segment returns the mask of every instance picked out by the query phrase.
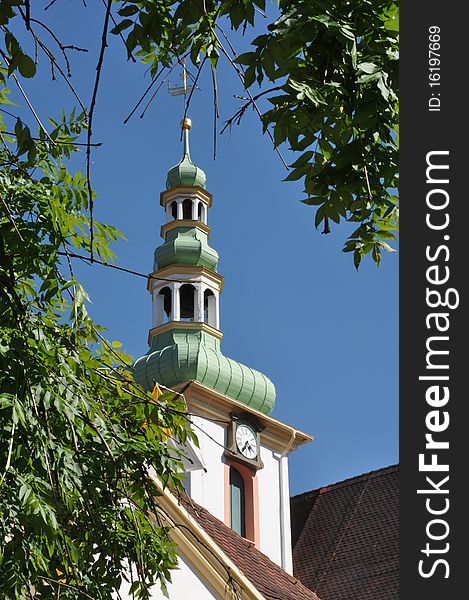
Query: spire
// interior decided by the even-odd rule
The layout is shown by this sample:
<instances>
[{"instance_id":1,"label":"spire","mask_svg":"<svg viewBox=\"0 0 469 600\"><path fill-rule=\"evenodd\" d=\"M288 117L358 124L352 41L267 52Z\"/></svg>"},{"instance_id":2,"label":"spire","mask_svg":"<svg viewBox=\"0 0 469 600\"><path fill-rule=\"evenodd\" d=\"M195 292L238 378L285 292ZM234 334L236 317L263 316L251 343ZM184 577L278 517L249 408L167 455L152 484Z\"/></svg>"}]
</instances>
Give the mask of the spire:
<instances>
[{"instance_id":1,"label":"spire","mask_svg":"<svg viewBox=\"0 0 469 600\"><path fill-rule=\"evenodd\" d=\"M217 273L218 254L208 243L210 231L207 221L207 213L212 204L212 195L205 190L206 174L192 162L189 149L189 134L192 124L188 117L181 121L183 137L183 155L181 161L169 170L166 185L167 189L161 193L160 202L166 212L166 223L160 228L164 243L154 250L154 278L150 278L148 287L153 301L152 324L149 335L150 351L134 363L134 379L146 389L153 389L155 380L162 385L169 387L193 380L235 401L243 403L266 414L270 414L275 404L275 387L265 375L223 355L219 346L223 335L220 329L219 300L223 285L223 277ZM175 96L184 87L171 89Z\"/></svg>"},{"instance_id":2,"label":"spire","mask_svg":"<svg viewBox=\"0 0 469 600\"><path fill-rule=\"evenodd\" d=\"M190 161L189 140L189 131L192 126L192 122L190 118L186 117L181 121L181 128L183 131L184 143L184 147L183 158L187 157Z\"/></svg>"},{"instance_id":3,"label":"spire","mask_svg":"<svg viewBox=\"0 0 469 600\"><path fill-rule=\"evenodd\" d=\"M191 160L189 148L189 131L192 126L192 122L190 118L186 117L181 121L181 128L183 131L183 156L180 162L169 170L167 176L166 185L167 189L182 186L195 186L205 189L206 180L206 176L203 170L195 165Z\"/></svg>"}]
</instances>

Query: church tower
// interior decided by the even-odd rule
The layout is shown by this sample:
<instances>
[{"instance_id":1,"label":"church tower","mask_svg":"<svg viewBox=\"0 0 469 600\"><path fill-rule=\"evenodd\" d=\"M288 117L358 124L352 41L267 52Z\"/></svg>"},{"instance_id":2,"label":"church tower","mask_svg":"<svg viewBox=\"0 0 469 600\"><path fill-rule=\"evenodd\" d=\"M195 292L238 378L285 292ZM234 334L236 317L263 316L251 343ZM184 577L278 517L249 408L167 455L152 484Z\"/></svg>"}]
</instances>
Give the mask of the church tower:
<instances>
[{"instance_id":1,"label":"church tower","mask_svg":"<svg viewBox=\"0 0 469 600\"><path fill-rule=\"evenodd\" d=\"M217 271L218 254L209 244L210 230L208 218L213 196L206 190L206 174L192 161L189 149L190 119L186 118L180 123L183 131L183 155L181 161L168 171L165 190L159 195L166 221L161 228L162 244L155 249L153 273L148 285L152 300L152 324L148 339L150 350L134 364L134 379L147 390L153 389L155 383L182 392L200 444L199 448L188 446L186 491L190 497L289 573L292 572L288 478L288 455L300 445L312 441L310 436L271 417L275 402L275 388L270 379L260 372L227 357L221 352L220 306L223 278Z\"/></svg>"}]
</instances>

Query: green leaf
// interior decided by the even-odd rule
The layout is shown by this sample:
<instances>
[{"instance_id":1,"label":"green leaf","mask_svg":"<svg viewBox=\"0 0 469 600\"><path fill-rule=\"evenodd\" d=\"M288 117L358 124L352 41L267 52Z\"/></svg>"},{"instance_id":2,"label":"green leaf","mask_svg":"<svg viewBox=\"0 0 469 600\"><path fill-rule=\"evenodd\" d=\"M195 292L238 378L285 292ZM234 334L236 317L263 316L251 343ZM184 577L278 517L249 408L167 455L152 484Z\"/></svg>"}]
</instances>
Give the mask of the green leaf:
<instances>
[{"instance_id":1,"label":"green leaf","mask_svg":"<svg viewBox=\"0 0 469 600\"><path fill-rule=\"evenodd\" d=\"M364 62L357 64L357 68L365 73L370 74L374 73L379 70L379 69L376 64L372 63Z\"/></svg>"},{"instance_id":2,"label":"green leaf","mask_svg":"<svg viewBox=\"0 0 469 600\"><path fill-rule=\"evenodd\" d=\"M355 250L354 252L353 259L356 270L358 270L361 260L362 257L360 252L359 250Z\"/></svg>"},{"instance_id":3,"label":"green leaf","mask_svg":"<svg viewBox=\"0 0 469 600\"><path fill-rule=\"evenodd\" d=\"M246 88L248 88L254 83L256 75L255 72L254 67L251 66L245 71L244 76L244 84Z\"/></svg>"},{"instance_id":4,"label":"green leaf","mask_svg":"<svg viewBox=\"0 0 469 600\"><path fill-rule=\"evenodd\" d=\"M245 65L252 65L255 61L257 57L257 53L255 52L247 52L238 56L234 61L235 63Z\"/></svg>"},{"instance_id":5,"label":"green leaf","mask_svg":"<svg viewBox=\"0 0 469 600\"><path fill-rule=\"evenodd\" d=\"M385 242L380 240L377 242L379 246L388 252L395 252L397 251L390 246Z\"/></svg>"},{"instance_id":6,"label":"green leaf","mask_svg":"<svg viewBox=\"0 0 469 600\"><path fill-rule=\"evenodd\" d=\"M19 71L23 77L29 78L33 77L36 73L36 66L33 60L29 56L25 54L21 54L18 63L18 67Z\"/></svg>"},{"instance_id":7,"label":"green leaf","mask_svg":"<svg viewBox=\"0 0 469 600\"><path fill-rule=\"evenodd\" d=\"M274 60L272 54L268 48L262 53L262 66L268 78L273 82L275 78L275 65Z\"/></svg>"},{"instance_id":8,"label":"green leaf","mask_svg":"<svg viewBox=\"0 0 469 600\"><path fill-rule=\"evenodd\" d=\"M139 8L137 6L133 5L128 5L118 10L118 15L125 17L132 16L138 13L139 12Z\"/></svg>"},{"instance_id":9,"label":"green leaf","mask_svg":"<svg viewBox=\"0 0 469 600\"><path fill-rule=\"evenodd\" d=\"M131 20L129 19L125 19L120 22L112 29L111 30L111 34L117 35L134 24L135 23Z\"/></svg>"},{"instance_id":10,"label":"green leaf","mask_svg":"<svg viewBox=\"0 0 469 600\"><path fill-rule=\"evenodd\" d=\"M310 169L310 165L309 163L297 168L292 170L283 180L284 181L295 181L299 179L303 176L307 174Z\"/></svg>"}]
</instances>

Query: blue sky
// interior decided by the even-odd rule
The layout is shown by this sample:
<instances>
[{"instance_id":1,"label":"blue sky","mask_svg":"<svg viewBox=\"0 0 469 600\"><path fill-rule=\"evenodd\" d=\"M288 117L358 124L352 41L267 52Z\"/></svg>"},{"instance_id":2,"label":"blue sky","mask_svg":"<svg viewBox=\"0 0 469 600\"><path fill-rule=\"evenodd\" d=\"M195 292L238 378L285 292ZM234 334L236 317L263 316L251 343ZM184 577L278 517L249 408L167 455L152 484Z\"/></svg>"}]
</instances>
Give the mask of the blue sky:
<instances>
[{"instance_id":1,"label":"blue sky","mask_svg":"<svg viewBox=\"0 0 469 600\"><path fill-rule=\"evenodd\" d=\"M220 253L219 271L226 279L221 301L222 350L227 355L267 374L277 387L277 403L273 416L315 436L315 441L290 456L291 493L295 494L398 461L397 337L398 253L386 254L379 270L368 260L355 272L350 254L340 252L348 227L336 225L327 237L314 228L314 209L299 203L303 196L301 182L281 182L287 173L267 136L263 136L257 115L249 110L241 125L217 138L217 160L213 161L213 103L209 70L202 74L189 114L192 119L191 158L207 173L207 189L215 196L208 223L212 228L210 244ZM162 242L158 234L165 217L158 201L169 168L180 160L181 150L179 123L182 115L182 99L169 96L164 86L142 120L138 111L126 125L122 123L150 81L145 65L128 64L122 42L112 35L105 58L94 123L94 141L104 144L92 153L92 182L98 194L94 218L117 226L128 238L117 247L118 264L142 272L151 272L154 248ZM127 351L136 358L146 353L151 314L150 298L143 279L97 266L75 265L91 298L90 312L96 321L108 328L108 338L122 341ZM72 54L72 82L89 105L93 83L104 7L101 2L59 1L44 14L41 8L49 2L34 3L33 12L61 33L62 43L88 47L89 52ZM37 81L21 80L42 119L71 110L76 103L61 81L52 82L44 56ZM232 95L244 95L239 80L227 62L221 59L218 71L220 110L219 131L241 102ZM230 33L239 52L245 51L248 40ZM85 153L74 158L74 168L85 170ZM180 85L179 73L174 72L168 81ZM293 159L286 148L282 150L288 163ZM259 17L258 34L266 22Z\"/></svg>"}]
</instances>

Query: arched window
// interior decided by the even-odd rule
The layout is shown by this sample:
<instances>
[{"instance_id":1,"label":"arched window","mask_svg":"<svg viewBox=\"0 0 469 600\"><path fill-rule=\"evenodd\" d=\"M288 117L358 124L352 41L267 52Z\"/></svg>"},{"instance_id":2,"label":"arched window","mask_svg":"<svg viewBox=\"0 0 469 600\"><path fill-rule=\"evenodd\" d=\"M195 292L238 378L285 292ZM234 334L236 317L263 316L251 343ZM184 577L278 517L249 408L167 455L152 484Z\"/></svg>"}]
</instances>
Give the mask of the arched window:
<instances>
[{"instance_id":1,"label":"arched window","mask_svg":"<svg viewBox=\"0 0 469 600\"><path fill-rule=\"evenodd\" d=\"M162 323L165 323L169 321L171 313L172 304L171 289L166 286L160 290L159 295L163 297L163 308Z\"/></svg>"},{"instance_id":2,"label":"arched window","mask_svg":"<svg viewBox=\"0 0 469 600\"><path fill-rule=\"evenodd\" d=\"M195 294L196 290L194 286L190 284L185 284L180 287L179 291L180 297L180 321L194 321L194 306Z\"/></svg>"},{"instance_id":3,"label":"arched window","mask_svg":"<svg viewBox=\"0 0 469 600\"><path fill-rule=\"evenodd\" d=\"M173 218L173 219L177 219L177 202L175 201L174 200L171 204L171 214Z\"/></svg>"},{"instance_id":4,"label":"arched window","mask_svg":"<svg viewBox=\"0 0 469 600\"><path fill-rule=\"evenodd\" d=\"M192 200L186 198L183 202L183 219L192 219Z\"/></svg>"},{"instance_id":5,"label":"arched window","mask_svg":"<svg viewBox=\"0 0 469 600\"><path fill-rule=\"evenodd\" d=\"M202 206L203 206L201 202L198 202L198 220L201 221L203 220L202 213Z\"/></svg>"},{"instance_id":6,"label":"arched window","mask_svg":"<svg viewBox=\"0 0 469 600\"><path fill-rule=\"evenodd\" d=\"M229 472L230 504L230 527L236 532L244 538L246 535L245 508L245 492L244 479L238 470L230 465Z\"/></svg>"},{"instance_id":7,"label":"arched window","mask_svg":"<svg viewBox=\"0 0 469 600\"><path fill-rule=\"evenodd\" d=\"M216 300L215 296L211 290L207 289L204 293L204 322L212 326L212 327L216 327Z\"/></svg>"},{"instance_id":8,"label":"arched window","mask_svg":"<svg viewBox=\"0 0 469 600\"><path fill-rule=\"evenodd\" d=\"M155 291L153 302L153 327L157 327L169 321L171 317L172 301L171 289L167 285L158 292Z\"/></svg>"}]
</instances>

